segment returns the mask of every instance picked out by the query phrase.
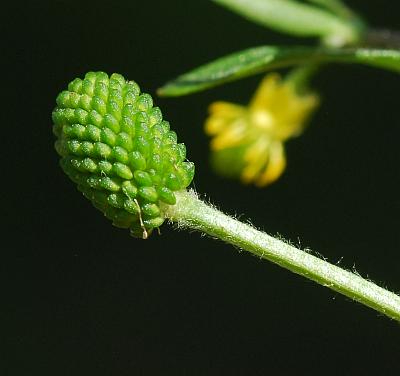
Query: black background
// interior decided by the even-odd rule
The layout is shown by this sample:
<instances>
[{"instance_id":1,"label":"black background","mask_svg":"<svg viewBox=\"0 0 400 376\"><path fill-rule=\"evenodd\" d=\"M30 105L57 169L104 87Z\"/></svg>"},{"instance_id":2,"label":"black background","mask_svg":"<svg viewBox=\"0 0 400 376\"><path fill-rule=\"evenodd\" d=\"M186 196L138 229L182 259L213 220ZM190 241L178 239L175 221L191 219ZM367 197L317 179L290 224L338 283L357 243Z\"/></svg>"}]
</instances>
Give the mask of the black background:
<instances>
[{"instance_id":1,"label":"black background","mask_svg":"<svg viewBox=\"0 0 400 376\"><path fill-rule=\"evenodd\" d=\"M3 59L10 67L2 73L8 96L3 113L8 115L2 128L3 204L4 233L1 268L3 277L2 322L6 351L2 352L2 375L211 375L312 374L365 374L377 368L380 375L395 375L400 369L400 325L323 287L217 241L192 233L176 231L166 225L146 242L130 238L127 231L116 229L84 199L61 171L53 145L51 114L56 96L69 81L91 69L118 72L140 84L143 90L155 96L155 89L178 74L227 53L257 45L312 43L265 30L207 1L128 1L115 2L51 1L19 3L6 13L6 38ZM192 96L154 100L187 147L189 159L196 163L195 188L223 210L248 220L272 234L280 234L293 242L322 253L330 261L356 271L395 291L400 291L399 178L399 75L362 66L331 65L318 75L313 84L324 100L305 135L287 144L288 168L279 182L262 190L221 179L210 171L208 163L208 141L202 129L208 103L218 99L246 103L261 77L250 78ZM374 25L399 29L399 3L394 1L348 1Z\"/></svg>"}]
</instances>

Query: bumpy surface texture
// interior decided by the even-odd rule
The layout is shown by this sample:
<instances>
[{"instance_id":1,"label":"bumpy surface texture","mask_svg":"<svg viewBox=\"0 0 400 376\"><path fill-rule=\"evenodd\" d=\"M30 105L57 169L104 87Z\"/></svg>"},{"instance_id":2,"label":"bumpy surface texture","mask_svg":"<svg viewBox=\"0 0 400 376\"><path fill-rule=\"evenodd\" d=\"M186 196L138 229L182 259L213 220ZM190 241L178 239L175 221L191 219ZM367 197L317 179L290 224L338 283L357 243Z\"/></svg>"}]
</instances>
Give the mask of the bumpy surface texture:
<instances>
[{"instance_id":1,"label":"bumpy surface texture","mask_svg":"<svg viewBox=\"0 0 400 376\"><path fill-rule=\"evenodd\" d=\"M108 75L103 72L88 72L83 79L76 78L68 86L68 90L61 92L56 99L57 105L53 112L54 132L57 138L55 145L57 151L61 158L60 164L67 175L77 184L80 191L118 227L129 228L133 236L146 238L151 231L163 223L162 203L175 205L174 191L185 189L191 182L194 174L194 164L186 161L186 150L184 144L178 144L175 132L171 131L168 121L163 121L160 109L154 106L151 96L140 92L139 86L134 81L127 81L119 74Z\"/></svg>"}]
</instances>

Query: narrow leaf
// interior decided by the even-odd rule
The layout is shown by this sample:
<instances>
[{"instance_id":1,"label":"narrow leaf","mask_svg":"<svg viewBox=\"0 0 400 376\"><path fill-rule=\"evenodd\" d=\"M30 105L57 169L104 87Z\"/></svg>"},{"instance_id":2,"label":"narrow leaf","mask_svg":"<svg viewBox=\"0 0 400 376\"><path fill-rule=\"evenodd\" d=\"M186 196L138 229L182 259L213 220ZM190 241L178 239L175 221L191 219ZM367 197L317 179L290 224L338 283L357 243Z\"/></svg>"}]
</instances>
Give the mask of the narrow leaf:
<instances>
[{"instance_id":1,"label":"narrow leaf","mask_svg":"<svg viewBox=\"0 0 400 376\"><path fill-rule=\"evenodd\" d=\"M325 40L335 41L336 45L342 45L348 43L354 42L358 36L358 32L349 22L318 6L313 5L291 0L213 0L217 3L260 25L293 35L305 37L319 37Z\"/></svg>"},{"instance_id":2,"label":"narrow leaf","mask_svg":"<svg viewBox=\"0 0 400 376\"><path fill-rule=\"evenodd\" d=\"M158 90L158 94L164 96L179 96L200 91L245 77L267 71L300 64L337 62L342 63L357 63L382 68L400 73L400 50L357 48L359 49L341 49L306 47L286 47L260 46L231 54L204 65L178 77L165 85Z\"/></svg>"},{"instance_id":3,"label":"narrow leaf","mask_svg":"<svg viewBox=\"0 0 400 376\"><path fill-rule=\"evenodd\" d=\"M360 32L363 32L367 26L360 16L350 8L341 0L308 0L309 3L313 3L324 8L344 20L347 20L352 23L354 27L360 30Z\"/></svg>"},{"instance_id":4,"label":"narrow leaf","mask_svg":"<svg viewBox=\"0 0 400 376\"><path fill-rule=\"evenodd\" d=\"M354 12L341 0L307 0L308 2L316 4L321 6L324 7L340 17L345 18L351 18L354 16Z\"/></svg>"}]
</instances>

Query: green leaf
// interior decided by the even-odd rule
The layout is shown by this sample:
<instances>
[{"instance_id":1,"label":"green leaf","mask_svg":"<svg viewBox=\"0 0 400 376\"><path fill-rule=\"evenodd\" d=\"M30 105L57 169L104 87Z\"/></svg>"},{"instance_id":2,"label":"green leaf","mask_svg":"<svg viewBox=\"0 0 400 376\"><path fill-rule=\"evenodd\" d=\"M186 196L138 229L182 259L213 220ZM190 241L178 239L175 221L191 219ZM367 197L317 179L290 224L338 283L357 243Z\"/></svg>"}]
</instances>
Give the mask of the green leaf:
<instances>
[{"instance_id":1,"label":"green leaf","mask_svg":"<svg viewBox=\"0 0 400 376\"><path fill-rule=\"evenodd\" d=\"M400 50L358 48L354 49L342 49L307 47L286 47L260 46L231 54L204 65L178 77L165 85L158 90L158 94L162 96L179 96L200 91L232 81L267 71L295 65L313 63L313 64L334 62L345 63L358 63L394 71L400 73Z\"/></svg>"},{"instance_id":2,"label":"green leaf","mask_svg":"<svg viewBox=\"0 0 400 376\"><path fill-rule=\"evenodd\" d=\"M341 0L306 0L310 3L313 3L324 8L344 20L347 20L353 24L355 28L359 29L361 33L365 31L366 25L360 16L350 8Z\"/></svg>"},{"instance_id":3,"label":"green leaf","mask_svg":"<svg viewBox=\"0 0 400 376\"><path fill-rule=\"evenodd\" d=\"M337 47L356 42L359 36L359 30L352 25L348 20L337 16L326 9L322 7L291 0L212 0L215 2L235 12L249 20L266 27L274 29L281 32L302 37L320 37L326 42Z\"/></svg>"},{"instance_id":4,"label":"green leaf","mask_svg":"<svg viewBox=\"0 0 400 376\"><path fill-rule=\"evenodd\" d=\"M342 18L351 18L354 12L341 0L305 0L311 3L313 3L323 7L329 10L334 14L338 15Z\"/></svg>"}]
</instances>

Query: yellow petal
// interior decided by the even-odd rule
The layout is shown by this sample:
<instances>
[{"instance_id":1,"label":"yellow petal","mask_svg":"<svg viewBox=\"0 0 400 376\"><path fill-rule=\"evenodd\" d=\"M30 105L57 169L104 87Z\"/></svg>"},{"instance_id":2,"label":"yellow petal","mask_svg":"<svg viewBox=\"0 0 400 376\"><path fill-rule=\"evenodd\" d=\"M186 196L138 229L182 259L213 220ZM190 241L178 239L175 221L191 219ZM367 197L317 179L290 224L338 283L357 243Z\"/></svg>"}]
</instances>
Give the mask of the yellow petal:
<instances>
[{"instance_id":1,"label":"yellow petal","mask_svg":"<svg viewBox=\"0 0 400 376\"><path fill-rule=\"evenodd\" d=\"M257 186L262 187L267 185L273 182L279 178L283 172L286 166L286 159L283 144L279 142L275 142L270 149L269 155L269 159L266 166L264 171L260 174L255 183Z\"/></svg>"},{"instance_id":2,"label":"yellow petal","mask_svg":"<svg viewBox=\"0 0 400 376\"><path fill-rule=\"evenodd\" d=\"M246 141L245 137L248 125L244 119L238 119L227 127L221 132L216 135L211 141L211 148L214 150L220 150L228 147L232 147L237 146L241 144Z\"/></svg>"},{"instance_id":3,"label":"yellow petal","mask_svg":"<svg viewBox=\"0 0 400 376\"><path fill-rule=\"evenodd\" d=\"M209 110L210 115L217 115L229 118L233 118L237 117L242 116L245 111L246 113L246 108L243 106L236 104L228 102L220 101L210 103Z\"/></svg>"},{"instance_id":4,"label":"yellow petal","mask_svg":"<svg viewBox=\"0 0 400 376\"><path fill-rule=\"evenodd\" d=\"M244 156L244 159L246 163L241 175L241 180L245 183L249 183L255 180L262 170L268 160L269 156L269 146L271 141L264 137L259 139L253 144L249 147Z\"/></svg>"},{"instance_id":5,"label":"yellow petal","mask_svg":"<svg viewBox=\"0 0 400 376\"><path fill-rule=\"evenodd\" d=\"M212 103L209 107L210 115L205 123L205 132L209 135L215 135L219 133L224 132L228 128L232 127L234 123L238 120L245 117L247 112L245 107L238 105L232 103L219 101Z\"/></svg>"},{"instance_id":6,"label":"yellow petal","mask_svg":"<svg viewBox=\"0 0 400 376\"><path fill-rule=\"evenodd\" d=\"M244 184L248 184L254 182L260 170L260 166L257 164L250 164L245 167L244 167L242 172L240 176L241 180Z\"/></svg>"},{"instance_id":7,"label":"yellow petal","mask_svg":"<svg viewBox=\"0 0 400 376\"><path fill-rule=\"evenodd\" d=\"M272 74L268 74L262 81L256 91L250 103L250 109L264 108L262 109L268 108L270 103L276 95L279 88L280 75L274 73Z\"/></svg>"},{"instance_id":8,"label":"yellow petal","mask_svg":"<svg viewBox=\"0 0 400 376\"><path fill-rule=\"evenodd\" d=\"M264 156L268 156L271 140L267 137L263 136L265 137L260 137L254 140L253 141L253 142L248 148L244 156L245 161L248 163L254 163L261 160Z\"/></svg>"},{"instance_id":9,"label":"yellow petal","mask_svg":"<svg viewBox=\"0 0 400 376\"><path fill-rule=\"evenodd\" d=\"M251 119L255 126L261 128L272 137L282 141L301 133L307 118L318 103L318 96L311 94L298 94L295 88L291 82L281 82L280 76L276 74L269 74L263 79L252 100L249 107Z\"/></svg>"},{"instance_id":10,"label":"yellow petal","mask_svg":"<svg viewBox=\"0 0 400 376\"><path fill-rule=\"evenodd\" d=\"M206 120L204 128L206 134L211 136L217 134L221 132L227 127L228 127L230 123L231 122L224 117L218 116L211 116Z\"/></svg>"},{"instance_id":11,"label":"yellow petal","mask_svg":"<svg viewBox=\"0 0 400 376\"><path fill-rule=\"evenodd\" d=\"M302 124L315 108L319 104L318 96L313 94L309 94L300 96L293 92L284 100L282 99L280 103L277 102L270 110L281 122Z\"/></svg>"}]
</instances>

